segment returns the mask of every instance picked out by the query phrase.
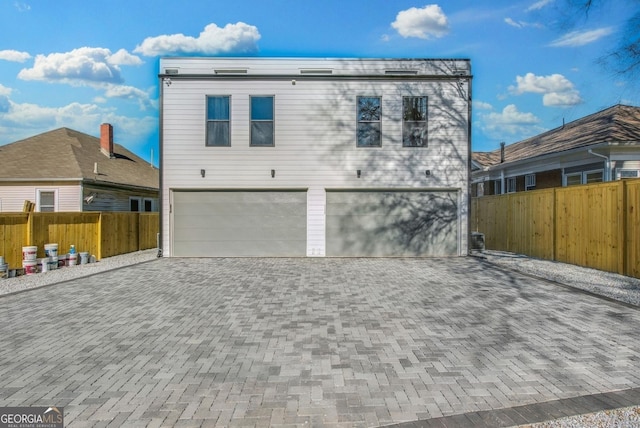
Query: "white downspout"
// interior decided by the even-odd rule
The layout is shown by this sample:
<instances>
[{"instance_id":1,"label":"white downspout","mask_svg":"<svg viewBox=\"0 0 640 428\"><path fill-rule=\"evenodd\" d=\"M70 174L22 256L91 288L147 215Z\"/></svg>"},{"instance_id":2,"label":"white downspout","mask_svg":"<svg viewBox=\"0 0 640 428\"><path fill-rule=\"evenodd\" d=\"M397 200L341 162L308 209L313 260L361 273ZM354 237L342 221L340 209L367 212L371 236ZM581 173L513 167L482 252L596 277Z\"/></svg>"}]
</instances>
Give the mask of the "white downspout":
<instances>
[{"instance_id":1,"label":"white downspout","mask_svg":"<svg viewBox=\"0 0 640 428\"><path fill-rule=\"evenodd\" d=\"M598 153L593 152L591 148L588 151L589 154L605 159L605 168L604 181L609 182L607 181L611 181L611 172L610 161L609 157Z\"/></svg>"}]
</instances>

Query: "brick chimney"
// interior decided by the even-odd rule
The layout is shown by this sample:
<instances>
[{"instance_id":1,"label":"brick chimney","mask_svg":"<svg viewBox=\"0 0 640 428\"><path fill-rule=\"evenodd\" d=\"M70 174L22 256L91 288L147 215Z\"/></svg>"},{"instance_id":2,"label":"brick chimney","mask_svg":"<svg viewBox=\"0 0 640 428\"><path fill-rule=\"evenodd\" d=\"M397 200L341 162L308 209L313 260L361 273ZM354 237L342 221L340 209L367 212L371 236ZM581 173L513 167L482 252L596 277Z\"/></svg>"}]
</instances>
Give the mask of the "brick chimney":
<instances>
[{"instance_id":1,"label":"brick chimney","mask_svg":"<svg viewBox=\"0 0 640 428\"><path fill-rule=\"evenodd\" d=\"M113 143L113 128L111 124L107 123L102 123L100 129L101 133L100 142L101 152L106 156L110 158L114 158Z\"/></svg>"}]
</instances>

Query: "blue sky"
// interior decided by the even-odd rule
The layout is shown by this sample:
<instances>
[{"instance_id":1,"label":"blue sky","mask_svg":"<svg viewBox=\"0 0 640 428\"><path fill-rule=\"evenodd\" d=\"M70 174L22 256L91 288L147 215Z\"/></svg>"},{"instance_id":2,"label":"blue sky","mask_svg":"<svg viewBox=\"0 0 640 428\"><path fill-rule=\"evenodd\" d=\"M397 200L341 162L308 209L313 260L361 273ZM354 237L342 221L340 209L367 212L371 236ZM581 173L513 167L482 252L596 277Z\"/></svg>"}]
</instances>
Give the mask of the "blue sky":
<instances>
[{"instance_id":1,"label":"blue sky","mask_svg":"<svg viewBox=\"0 0 640 428\"><path fill-rule=\"evenodd\" d=\"M149 161L153 150L155 164L158 160L158 58L165 56L250 56L470 58L473 72L473 150L480 151L497 149L501 140L509 144L619 103L640 106L640 91L595 63L601 56L615 47L622 34L625 21L635 10L637 2L612 0L590 11L588 19L577 18L574 26L564 25L561 12L566 0L448 0L441 3L398 0L269 0L193 0L181 2L158 0L0 0L0 145L64 126L98 136L100 122L113 123L115 140Z\"/></svg>"}]
</instances>

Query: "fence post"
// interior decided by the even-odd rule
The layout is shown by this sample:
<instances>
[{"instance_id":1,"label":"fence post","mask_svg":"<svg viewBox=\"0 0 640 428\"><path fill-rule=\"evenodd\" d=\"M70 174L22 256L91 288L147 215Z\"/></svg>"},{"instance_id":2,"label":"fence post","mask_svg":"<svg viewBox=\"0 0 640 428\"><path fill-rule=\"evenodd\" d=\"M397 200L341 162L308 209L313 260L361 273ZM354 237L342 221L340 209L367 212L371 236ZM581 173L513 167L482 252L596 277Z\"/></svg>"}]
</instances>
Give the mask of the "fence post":
<instances>
[{"instance_id":1,"label":"fence post","mask_svg":"<svg viewBox=\"0 0 640 428\"><path fill-rule=\"evenodd\" d=\"M34 212L30 211L28 214L27 223L27 232L26 241L29 246L33 245L34 228L33 221Z\"/></svg>"},{"instance_id":2,"label":"fence post","mask_svg":"<svg viewBox=\"0 0 640 428\"><path fill-rule=\"evenodd\" d=\"M102 260L102 235L103 237L102 221L103 215L102 210L99 214L97 229L98 229L97 250L98 256L98 260Z\"/></svg>"}]
</instances>

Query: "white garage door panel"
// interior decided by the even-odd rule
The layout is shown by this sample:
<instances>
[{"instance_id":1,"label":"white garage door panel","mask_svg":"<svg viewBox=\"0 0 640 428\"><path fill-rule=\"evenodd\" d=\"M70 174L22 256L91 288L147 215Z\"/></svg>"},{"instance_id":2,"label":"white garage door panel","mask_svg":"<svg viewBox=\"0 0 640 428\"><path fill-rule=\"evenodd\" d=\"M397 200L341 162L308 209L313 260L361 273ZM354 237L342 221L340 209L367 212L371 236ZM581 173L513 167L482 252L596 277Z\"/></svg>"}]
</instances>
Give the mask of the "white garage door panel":
<instances>
[{"instance_id":1,"label":"white garage door panel","mask_svg":"<svg viewBox=\"0 0 640 428\"><path fill-rule=\"evenodd\" d=\"M327 214L326 239L328 256L441 256L458 255L458 215L457 192L391 191L327 191Z\"/></svg>"},{"instance_id":2,"label":"white garage door panel","mask_svg":"<svg viewBox=\"0 0 640 428\"><path fill-rule=\"evenodd\" d=\"M214 257L255 256L304 256L306 252L306 191L174 191L173 202L173 256Z\"/></svg>"}]
</instances>

